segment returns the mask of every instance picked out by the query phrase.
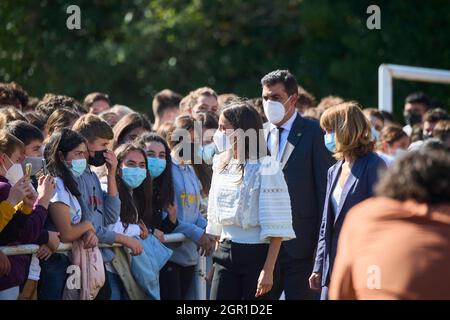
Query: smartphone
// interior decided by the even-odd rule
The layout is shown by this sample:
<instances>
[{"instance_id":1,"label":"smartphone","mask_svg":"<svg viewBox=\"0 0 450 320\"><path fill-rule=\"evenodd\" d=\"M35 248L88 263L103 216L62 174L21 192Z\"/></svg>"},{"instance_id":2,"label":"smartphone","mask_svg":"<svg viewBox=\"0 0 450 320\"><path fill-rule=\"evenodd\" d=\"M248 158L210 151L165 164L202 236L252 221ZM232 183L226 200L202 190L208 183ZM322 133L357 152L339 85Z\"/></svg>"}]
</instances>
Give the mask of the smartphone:
<instances>
[{"instance_id":1,"label":"smartphone","mask_svg":"<svg viewBox=\"0 0 450 320\"><path fill-rule=\"evenodd\" d=\"M50 174L47 168L46 162L45 159L42 159L42 167L43 173L44 175L48 175Z\"/></svg>"}]
</instances>

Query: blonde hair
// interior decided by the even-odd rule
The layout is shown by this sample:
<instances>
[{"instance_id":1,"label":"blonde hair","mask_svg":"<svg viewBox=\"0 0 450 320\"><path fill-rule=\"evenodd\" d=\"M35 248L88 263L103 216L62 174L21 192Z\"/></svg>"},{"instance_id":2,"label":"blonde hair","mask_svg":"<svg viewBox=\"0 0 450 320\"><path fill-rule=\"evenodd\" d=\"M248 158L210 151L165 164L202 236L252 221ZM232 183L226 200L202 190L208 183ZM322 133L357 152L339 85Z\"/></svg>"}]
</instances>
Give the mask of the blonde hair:
<instances>
[{"instance_id":1,"label":"blonde hair","mask_svg":"<svg viewBox=\"0 0 450 320\"><path fill-rule=\"evenodd\" d=\"M202 87L192 91L180 101L180 111L183 113L190 113L192 109L197 103L200 97L204 96L215 97L217 100L218 96L217 93L212 89L208 87Z\"/></svg>"},{"instance_id":2,"label":"blonde hair","mask_svg":"<svg viewBox=\"0 0 450 320\"><path fill-rule=\"evenodd\" d=\"M217 98L218 96L216 92L211 88L207 87L200 87L202 88L197 88L197 89L193 91L193 94L194 98L197 98L201 96L212 96Z\"/></svg>"},{"instance_id":3,"label":"blonde hair","mask_svg":"<svg viewBox=\"0 0 450 320\"><path fill-rule=\"evenodd\" d=\"M22 113L16 107L12 106L6 106L1 108L0 109L0 129L1 129L5 128L7 124L13 121L17 120L21 120L27 122L29 122L28 121Z\"/></svg>"},{"instance_id":4,"label":"blonde hair","mask_svg":"<svg viewBox=\"0 0 450 320\"><path fill-rule=\"evenodd\" d=\"M351 101L339 104L328 109L324 112L320 120L320 125L323 130L335 133L336 147L336 151L334 157L338 160L344 159L344 155L349 157L353 160L373 152L374 148L374 143L371 136L371 125L363 113L360 105L357 102Z\"/></svg>"},{"instance_id":5,"label":"blonde hair","mask_svg":"<svg viewBox=\"0 0 450 320\"><path fill-rule=\"evenodd\" d=\"M13 135L9 133L6 130L2 129L0 131L0 153L4 153L8 155L10 157L16 150L17 149L24 149L24 144L17 138Z\"/></svg>"},{"instance_id":6,"label":"blonde hair","mask_svg":"<svg viewBox=\"0 0 450 320\"><path fill-rule=\"evenodd\" d=\"M192 92L193 94L192 90L190 93L183 98L181 100L179 105L181 113L189 113L192 97Z\"/></svg>"}]
</instances>

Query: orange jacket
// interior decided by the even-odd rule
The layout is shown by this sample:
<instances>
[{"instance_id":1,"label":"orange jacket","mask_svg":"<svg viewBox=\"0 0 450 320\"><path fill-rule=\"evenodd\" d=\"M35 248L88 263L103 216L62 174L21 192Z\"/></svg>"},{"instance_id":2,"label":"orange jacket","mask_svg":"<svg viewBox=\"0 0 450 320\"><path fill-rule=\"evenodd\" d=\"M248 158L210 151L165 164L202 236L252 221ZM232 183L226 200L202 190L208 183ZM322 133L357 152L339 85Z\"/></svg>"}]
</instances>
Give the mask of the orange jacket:
<instances>
[{"instance_id":1,"label":"orange jacket","mask_svg":"<svg viewBox=\"0 0 450 320\"><path fill-rule=\"evenodd\" d=\"M352 208L347 217L340 235L337 256L332 274L329 292L329 299L450 299L450 286L448 282L448 277L450 273L450 203L432 207L412 201L402 202L386 198L371 198Z\"/></svg>"}]
</instances>

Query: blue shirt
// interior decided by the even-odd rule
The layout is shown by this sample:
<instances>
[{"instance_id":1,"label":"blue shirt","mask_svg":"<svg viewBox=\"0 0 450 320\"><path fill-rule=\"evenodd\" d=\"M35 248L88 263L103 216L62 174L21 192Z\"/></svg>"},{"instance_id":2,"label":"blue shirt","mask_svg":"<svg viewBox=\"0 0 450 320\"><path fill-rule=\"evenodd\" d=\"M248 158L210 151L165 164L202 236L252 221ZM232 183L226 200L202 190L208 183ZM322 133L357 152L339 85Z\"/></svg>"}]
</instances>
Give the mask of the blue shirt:
<instances>
[{"instance_id":1,"label":"blue shirt","mask_svg":"<svg viewBox=\"0 0 450 320\"><path fill-rule=\"evenodd\" d=\"M170 246L173 250L171 261L183 266L192 266L197 264L199 256L196 242L198 242L204 233L207 223L206 219L200 214L201 190L201 185L192 166L187 164L182 164L172 157L172 171L175 195L175 201L177 209L177 218L179 222L178 226L174 229L173 233L182 233L189 239L178 246Z\"/></svg>"}]
</instances>

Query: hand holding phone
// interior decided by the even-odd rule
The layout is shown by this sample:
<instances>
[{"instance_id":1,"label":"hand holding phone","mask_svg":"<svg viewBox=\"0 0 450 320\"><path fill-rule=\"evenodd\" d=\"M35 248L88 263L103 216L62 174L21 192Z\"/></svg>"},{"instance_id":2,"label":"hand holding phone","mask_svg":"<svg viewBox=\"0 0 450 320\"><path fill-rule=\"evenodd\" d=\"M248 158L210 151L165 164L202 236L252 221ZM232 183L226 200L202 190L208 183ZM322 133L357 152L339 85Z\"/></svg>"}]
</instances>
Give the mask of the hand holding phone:
<instances>
[{"instance_id":1,"label":"hand holding phone","mask_svg":"<svg viewBox=\"0 0 450 320\"><path fill-rule=\"evenodd\" d=\"M42 159L42 166L44 175L48 175L50 174L47 168L46 162L45 159Z\"/></svg>"},{"instance_id":2,"label":"hand holding phone","mask_svg":"<svg viewBox=\"0 0 450 320\"><path fill-rule=\"evenodd\" d=\"M25 175L27 179L30 179L32 172L32 164L30 163L26 163L25 170Z\"/></svg>"}]
</instances>

